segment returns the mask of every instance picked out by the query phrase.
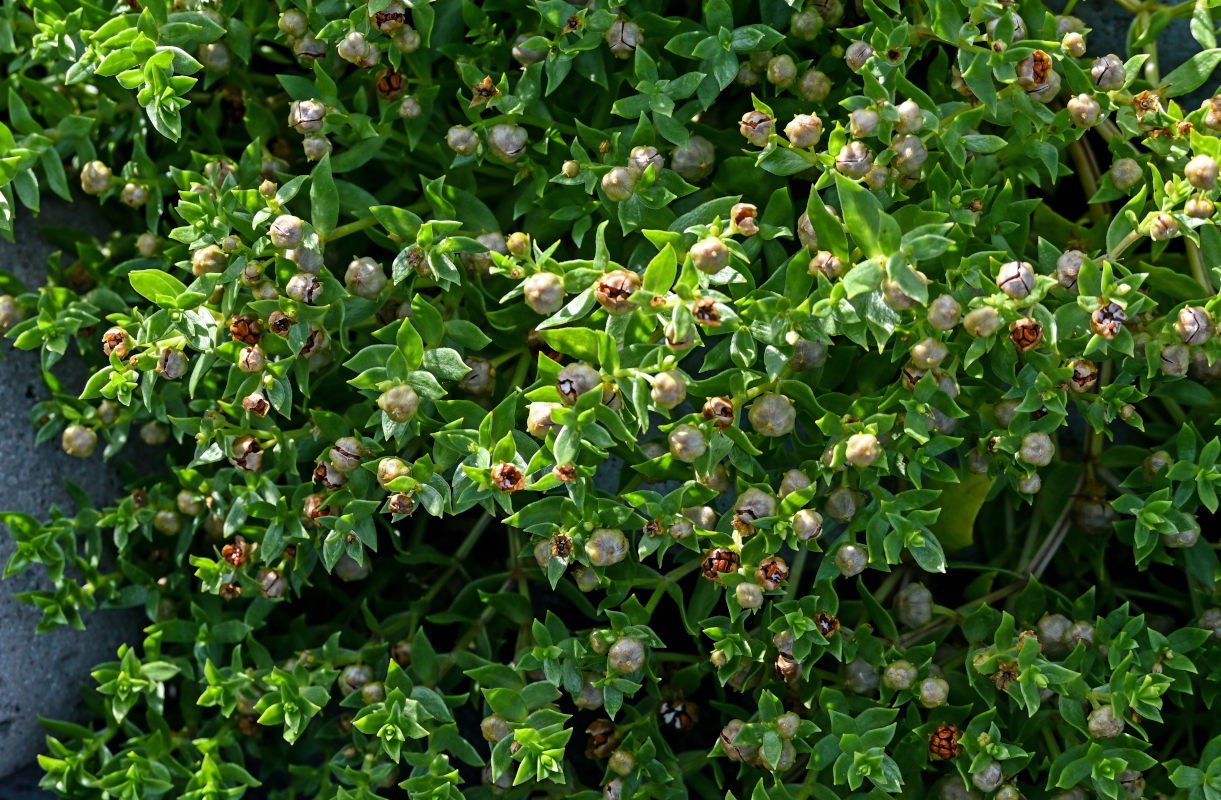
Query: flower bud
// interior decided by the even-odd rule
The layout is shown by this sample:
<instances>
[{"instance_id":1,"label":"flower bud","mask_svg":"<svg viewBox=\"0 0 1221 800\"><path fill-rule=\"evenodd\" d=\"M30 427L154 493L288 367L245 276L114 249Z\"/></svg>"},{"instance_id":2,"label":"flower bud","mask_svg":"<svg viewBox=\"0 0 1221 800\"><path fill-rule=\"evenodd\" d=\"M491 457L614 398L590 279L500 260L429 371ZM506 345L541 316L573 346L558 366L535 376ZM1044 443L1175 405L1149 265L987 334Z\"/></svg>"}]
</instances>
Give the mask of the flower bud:
<instances>
[{"instance_id":1,"label":"flower bud","mask_svg":"<svg viewBox=\"0 0 1221 800\"><path fill-rule=\"evenodd\" d=\"M278 21L278 27L280 31L291 37L299 37L308 32L308 21L304 13L296 9L290 9L280 14Z\"/></svg>"},{"instance_id":2,"label":"flower bud","mask_svg":"<svg viewBox=\"0 0 1221 800\"><path fill-rule=\"evenodd\" d=\"M269 235L272 245L278 249L291 250L300 246L304 233L304 222L296 216L286 214L278 216L270 228Z\"/></svg>"},{"instance_id":3,"label":"flower bud","mask_svg":"<svg viewBox=\"0 0 1221 800\"><path fill-rule=\"evenodd\" d=\"M796 417L796 411L791 400L786 396L767 392L754 401L747 415L755 432L766 437L780 437L788 435L793 429Z\"/></svg>"},{"instance_id":4,"label":"flower bud","mask_svg":"<svg viewBox=\"0 0 1221 800\"><path fill-rule=\"evenodd\" d=\"M711 173L715 163L715 148L706 138L691 134L686 145L675 149L671 154L671 168L685 180L691 182L700 180Z\"/></svg>"},{"instance_id":5,"label":"flower bud","mask_svg":"<svg viewBox=\"0 0 1221 800\"><path fill-rule=\"evenodd\" d=\"M811 148L817 144L823 131L823 125L817 115L805 114L798 114L785 127L785 134L793 147L802 148Z\"/></svg>"},{"instance_id":6,"label":"flower bud","mask_svg":"<svg viewBox=\"0 0 1221 800\"><path fill-rule=\"evenodd\" d=\"M913 688L918 677L918 672L916 668L909 660L898 660L888 664L882 675L882 683L889 688L899 691Z\"/></svg>"},{"instance_id":7,"label":"flower bud","mask_svg":"<svg viewBox=\"0 0 1221 800\"><path fill-rule=\"evenodd\" d=\"M1104 91L1110 91L1122 88L1126 80L1123 62L1117 55L1109 54L1108 55L1095 59L1091 66L1090 77L1095 86Z\"/></svg>"},{"instance_id":8,"label":"flower bud","mask_svg":"<svg viewBox=\"0 0 1221 800\"><path fill-rule=\"evenodd\" d=\"M860 179L866 175L873 163L873 154L862 142L853 141L843 146L836 157L835 168L842 174L849 178Z\"/></svg>"},{"instance_id":9,"label":"flower bud","mask_svg":"<svg viewBox=\"0 0 1221 800\"><path fill-rule=\"evenodd\" d=\"M813 103L821 103L828 97L831 87L830 78L824 73L815 69L809 69L802 75L797 88L798 93L805 101Z\"/></svg>"},{"instance_id":10,"label":"flower bud","mask_svg":"<svg viewBox=\"0 0 1221 800\"><path fill-rule=\"evenodd\" d=\"M614 167L601 178L601 186L608 199L613 202L622 202L631 198L635 189L635 178L630 170L625 167Z\"/></svg>"},{"instance_id":11,"label":"flower bud","mask_svg":"<svg viewBox=\"0 0 1221 800\"><path fill-rule=\"evenodd\" d=\"M877 111L871 108L865 108L852 111L849 118L850 132L852 137L858 139L865 138L873 135L880 121L880 117Z\"/></svg>"},{"instance_id":12,"label":"flower bud","mask_svg":"<svg viewBox=\"0 0 1221 800\"><path fill-rule=\"evenodd\" d=\"M145 258L151 258L156 252L158 245L158 237L152 232L147 231L138 236L136 242L136 248L140 255Z\"/></svg>"},{"instance_id":13,"label":"flower bud","mask_svg":"<svg viewBox=\"0 0 1221 800\"><path fill-rule=\"evenodd\" d=\"M684 423L677 426L669 432L668 439L670 453L679 460L688 463L692 463L707 451L707 442L701 430L692 425Z\"/></svg>"},{"instance_id":14,"label":"flower bud","mask_svg":"<svg viewBox=\"0 0 1221 800\"><path fill-rule=\"evenodd\" d=\"M752 609L762 606L764 599L761 587L756 584L747 582L743 582L738 584L735 588L735 599L742 608Z\"/></svg>"},{"instance_id":15,"label":"flower bud","mask_svg":"<svg viewBox=\"0 0 1221 800\"><path fill-rule=\"evenodd\" d=\"M1013 34L1005 43L1010 43L1027 38L1027 29L1024 20L1016 11L1010 11L985 22L985 30L990 40L997 41L997 31L1003 20L1007 19L1012 22Z\"/></svg>"},{"instance_id":16,"label":"flower bud","mask_svg":"<svg viewBox=\"0 0 1221 800\"><path fill-rule=\"evenodd\" d=\"M870 433L859 433L848 437L845 453L845 458L849 463L858 468L866 468L875 462L881 455L881 450L879 442L876 436Z\"/></svg>"},{"instance_id":17,"label":"flower bud","mask_svg":"<svg viewBox=\"0 0 1221 800\"><path fill-rule=\"evenodd\" d=\"M312 135L304 138L302 142L303 152L308 161L319 161L327 155L332 152L332 146L329 140L325 136L317 135Z\"/></svg>"},{"instance_id":18,"label":"flower bud","mask_svg":"<svg viewBox=\"0 0 1221 800\"><path fill-rule=\"evenodd\" d=\"M1178 236L1180 228L1178 220L1172 216L1167 214L1158 214L1154 219L1150 225L1149 232L1150 238L1155 241L1162 241Z\"/></svg>"},{"instance_id":19,"label":"flower bud","mask_svg":"<svg viewBox=\"0 0 1221 800\"><path fill-rule=\"evenodd\" d=\"M729 250L725 244L719 237L709 236L697 242L691 247L690 254L694 264L700 271L710 275L715 274L723 269L728 265L729 257Z\"/></svg>"},{"instance_id":20,"label":"flower bud","mask_svg":"<svg viewBox=\"0 0 1221 800\"><path fill-rule=\"evenodd\" d=\"M797 67L792 57L786 54L781 54L770 59L767 65L767 81L780 88L788 88L794 83L797 73Z\"/></svg>"},{"instance_id":21,"label":"flower bud","mask_svg":"<svg viewBox=\"0 0 1221 800\"><path fill-rule=\"evenodd\" d=\"M201 44L198 54L198 61L207 69L214 72L225 72L231 67L231 54L226 44L220 41Z\"/></svg>"},{"instance_id":22,"label":"flower bud","mask_svg":"<svg viewBox=\"0 0 1221 800\"><path fill-rule=\"evenodd\" d=\"M98 439L97 434L91 429L79 424L73 424L66 427L62 433L61 442L64 452L74 457L81 458L87 458L94 452Z\"/></svg>"},{"instance_id":23,"label":"flower bud","mask_svg":"<svg viewBox=\"0 0 1221 800\"><path fill-rule=\"evenodd\" d=\"M419 398L412 386L405 384L389 388L380 395L377 402L379 407L391 420L397 423L406 422L415 416L419 405Z\"/></svg>"},{"instance_id":24,"label":"flower bud","mask_svg":"<svg viewBox=\"0 0 1221 800\"><path fill-rule=\"evenodd\" d=\"M1173 377L1185 375L1189 365L1190 355L1186 345L1180 344L1173 344L1163 348L1160 355L1160 367L1163 374Z\"/></svg>"},{"instance_id":25,"label":"flower bud","mask_svg":"<svg viewBox=\"0 0 1221 800\"><path fill-rule=\"evenodd\" d=\"M513 124L499 124L492 127L488 135L488 148L492 155L507 163L513 163L523 155L528 141L528 135L525 129Z\"/></svg>"},{"instance_id":26,"label":"flower bud","mask_svg":"<svg viewBox=\"0 0 1221 800\"><path fill-rule=\"evenodd\" d=\"M1023 438L1021 448L1018 454L1018 459L1024 463L1034 466L1047 466L1051 461L1054 454L1054 447L1049 436L1045 433L1037 432L1026 433Z\"/></svg>"},{"instance_id":27,"label":"flower bud","mask_svg":"<svg viewBox=\"0 0 1221 800\"><path fill-rule=\"evenodd\" d=\"M1197 155L1188 162L1184 169L1184 175L1190 184L1199 190L1210 190L1216 187L1218 174L1218 162L1209 155Z\"/></svg>"},{"instance_id":28,"label":"flower bud","mask_svg":"<svg viewBox=\"0 0 1221 800\"><path fill-rule=\"evenodd\" d=\"M1080 128L1089 128L1094 126L1099 120L1101 113L1100 104L1090 95L1082 93L1072 98L1066 103L1070 119L1074 125Z\"/></svg>"},{"instance_id":29,"label":"flower bud","mask_svg":"<svg viewBox=\"0 0 1221 800\"><path fill-rule=\"evenodd\" d=\"M910 583L903 587L896 595L895 604L896 615L901 622L911 628L919 628L931 622L933 611L933 599L931 591L921 583Z\"/></svg>"},{"instance_id":30,"label":"flower bud","mask_svg":"<svg viewBox=\"0 0 1221 800\"><path fill-rule=\"evenodd\" d=\"M1205 343L1214 334L1214 325L1212 317L1205 308L1198 306L1189 306L1179 310L1174 327L1175 332L1186 345L1199 345Z\"/></svg>"},{"instance_id":31,"label":"flower bud","mask_svg":"<svg viewBox=\"0 0 1221 800\"><path fill-rule=\"evenodd\" d=\"M599 528L591 532L584 546L585 552L591 565L597 567L606 567L620 562L627 556L628 542L622 531L617 529Z\"/></svg>"},{"instance_id":32,"label":"flower bud","mask_svg":"<svg viewBox=\"0 0 1221 800\"><path fill-rule=\"evenodd\" d=\"M191 257L192 273L197 277L206 274L223 272L227 265L227 258L217 245L208 245L193 252Z\"/></svg>"},{"instance_id":33,"label":"flower bud","mask_svg":"<svg viewBox=\"0 0 1221 800\"><path fill-rule=\"evenodd\" d=\"M309 98L309 100L293 101L290 106L288 125L302 135L321 132L327 111L325 104Z\"/></svg>"},{"instance_id":34,"label":"flower bud","mask_svg":"<svg viewBox=\"0 0 1221 800\"><path fill-rule=\"evenodd\" d=\"M672 409L684 401L687 393L687 386L685 377L676 370L669 370L655 376L652 387L651 396L654 403L663 408Z\"/></svg>"},{"instance_id":35,"label":"flower bud","mask_svg":"<svg viewBox=\"0 0 1221 800\"><path fill-rule=\"evenodd\" d=\"M1122 717L1117 717L1113 706L1105 705L1093 710L1088 717L1088 729L1091 736L1095 738L1113 738L1119 736L1124 730L1124 721Z\"/></svg>"},{"instance_id":36,"label":"flower bud","mask_svg":"<svg viewBox=\"0 0 1221 800\"><path fill-rule=\"evenodd\" d=\"M865 570L869 559L866 551L857 545L845 544L836 550L834 556L834 564L844 577L852 577L859 574Z\"/></svg>"},{"instance_id":37,"label":"flower bud","mask_svg":"<svg viewBox=\"0 0 1221 800\"><path fill-rule=\"evenodd\" d=\"M546 60L548 53L548 49L534 49L525 47L525 43L534 37L528 34L521 34L516 39L512 51L512 56L517 62L523 66L528 66L532 64L539 63Z\"/></svg>"},{"instance_id":38,"label":"flower bud","mask_svg":"<svg viewBox=\"0 0 1221 800\"><path fill-rule=\"evenodd\" d=\"M541 272L530 276L523 282L523 293L526 304L536 313L543 315L553 314L563 306L564 298L564 290L562 281L559 276L549 272Z\"/></svg>"},{"instance_id":39,"label":"flower bud","mask_svg":"<svg viewBox=\"0 0 1221 800\"><path fill-rule=\"evenodd\" d=\"M1000 326L1000 319L996 308L985 306L969 311L963 320L963 327L973 336L977 338L985 338L995 333Z\"/></svg>"},{"instance_id":40,"label":"flower bud","mask_svg":"<svg viewBox=\"0 0 1221 800\"><path fill-rule=\"evenodd\" d=\"M149 198L149 191L144 185L128 182L124 186L120 195L120 201L132 208L137 208L145 204Z\"/></svg>"},{"instance_id":41,"label":"flower bud","mask_svg":"<svg viewBox=\"0 0 1221 800\"><path fill-rule=\"evenodd\" d=\"M345 273L345 284L349 292L355 295L369 299L375 299L387 285L387 279L380 264L370 257L363 257L352 260Z\"/></svg>"},{"instance_id":42,"label":"flower bud","mask_svg":"<svg viewBox=\"0 0 1221 800\"><path fill-rule=\"evenodd\" d=\"M991 792L997 789L1003 780L1004 776L1001 765L995 761L990 761L984 768L979 771L972 774L971 778L975 787L984 792Z\"/></svg>"},{"instance_id":43,"label":"flower bud","mask_svg":"<svg viewBox=\"0 0 1221 800\"><path fill-rule=\"evenodd\" d=\"M949 685L943 677L927 677L919 683L919 700L924 707L930 709L942 706L948 701Z\"/></svg>"},{"instance_id":44,"label":"flower bud","mask_svg":"<svg viewBox=\"0 0 1221 800\"><path fill-rule=\"evenodd\" d=\"M416 30L409 26L403 24L393 35L391 41L394 46L403 53L413 53L422 45L422 38Z\"/></svg>"},{"instance_id":45,"label":"flower bud","mask_svg":"<svg viewBox=\"0 0 1221 800\"><path fill-rule=\"evenodd\" d=\"M167 348L162 350L155 368L160 376L168 380L177 380L183 377L186 373L188 361L186 355L177 349Z\"/></svg>"},{"instance_id":46,"label":"flower bud","mask_svg":"<svg viewBox=\"0 0 1221 800\"><path fill-rule=\"evenodd\" d=\"M1086 51L1086 41L1084 35L1076 31L1071 31L1064 34L1061 43L1062 49L1069 55L1075 58L1079 58L1085 55Z\"/></svg>"},{"instance_id":47,"label":"flower bud","mask_svg":"<svg viewBox=\"0 0 1221 800\"><path fill-rule=\"evenodd\" d=\"M811 509L802 509L795 513L791 523L795 534L800 541L808 543L819 538L823 530L823 519L821 514Z\"/></svg>"},{"instance_id":48,"label":"flower bud","mask_svg":"<svg viewBox=\"0 0 1221 800\"><path fill-rule=\"evenodd\" d=\"M850 69L854 72L858 72L864 67L866 63L874 54L873 48L867 43L863 41L858 40L851 43L846 49L844 56L845 62Z\"/></svg>"},{"instance_id":49,"label":"flower bud","mask_svg":"<svg viewBox=\"0 0 1221 800\"><path fill-rule=\"evenodd\" d=\"M752 110L743 114L740 121L739 130L742 136L755 145L761 147L766 145L774 128L774 122L771 116L761 111Z\"/></svg>"},{"instance_id":50,"label":"flower bud","mask_svg":"<svg viewBox=\"0 0 1221 800\"><path fill-rule=\"evenodd\" d=\"M326 56L326 45L311 34L307 33L299 39L293 46L294 55L303 62L310 62L318 60Z\"/></svg>"},{"instance_id":51,"label":"flower bud","mask_svg":"<svg viewBox=\"0 0 1221 800\"><path fill-rule=\"evenodd\" d=\"M1139 163L1131 158L1121 158L1114 161L1109 172L1113 185L1121 191L1125 191L1133 187L1143 179L1143 172Z\"/></svg>"},{"instance_id":52,"label":"flower bud","mask_svg":"<svg viewBox=\"0 0 1221 800\"><path fill-rule=\"evenodd\" d=\"M625 59L633 57L636 50L643 42L643 36L639 27L633 22L618 19L604 35L612 54L618 58Z\"/></svg>"}]
</instances>

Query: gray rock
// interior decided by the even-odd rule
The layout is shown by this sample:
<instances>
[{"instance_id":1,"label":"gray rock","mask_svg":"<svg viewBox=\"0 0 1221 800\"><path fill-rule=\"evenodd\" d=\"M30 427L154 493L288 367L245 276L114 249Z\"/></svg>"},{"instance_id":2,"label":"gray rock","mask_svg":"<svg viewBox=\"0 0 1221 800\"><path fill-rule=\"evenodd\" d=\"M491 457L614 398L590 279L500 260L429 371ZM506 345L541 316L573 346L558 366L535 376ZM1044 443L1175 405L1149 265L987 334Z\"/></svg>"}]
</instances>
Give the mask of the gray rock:
<instances>
[{"instance_id":1,"label":"gray rock","mask_svg":"<svg viewBox=\"0 0 1221 800\"><path fill-rule=\"evenodd\" d=\"M79 718L80 684L97 664L114 658L120 642L135 640L139 633L139 614L130 611L97 613L88 618L86 632L65 628L44 634L34 634L41 612L14 599L12 594L50 587L43 569L36 565L0 584L0 728L0 778L34 763L35 754L44 748L45 734L36 717ZM40 375L38 353L14 350L8 340L0 340L0 508L46 519L52 504L70 511L71 505L63 484L67 478L77 483L99 504L110 503L121 488L115 471L101 459L101 446L92 458L83 461L64 454L56 440L37 445L28 412L49 394ZM99 234L105 227L93 203L52 203L44 196L44 207L37 222L21 207L15 227L15 245L0 239L0 265L32 289L43 283L48 256L55 249L38 235L38 225L71 227ZM83 362L67 357L53 369L68 392L79 392L88 374ZM0 566L8 560L15 546L0 524ZM0 798L33 795L7 795L16 779L0 781Z\"/></svg>"}]
</instances>

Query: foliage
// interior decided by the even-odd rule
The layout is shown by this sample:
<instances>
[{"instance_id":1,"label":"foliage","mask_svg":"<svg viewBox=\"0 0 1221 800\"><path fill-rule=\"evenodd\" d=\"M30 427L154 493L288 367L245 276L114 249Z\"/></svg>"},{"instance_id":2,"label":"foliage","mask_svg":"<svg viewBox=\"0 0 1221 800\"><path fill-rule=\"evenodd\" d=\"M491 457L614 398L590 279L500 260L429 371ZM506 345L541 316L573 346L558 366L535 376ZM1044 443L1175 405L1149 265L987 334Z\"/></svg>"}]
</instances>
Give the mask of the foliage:
<instances>
[{"instance_id":1,"label":"foliage","mask_svg":"<svg viewBox=\"0 0 1221 800\"><path fill-rule=\"evenodd\" d=\"M37 292L0 272L0 326L18 348L39 351L55 397L31 411L40 436L81 457L155 447L162 468L129 470L129 495L100 510L76 490L77 514L0 515L17 545L5 575L42 565L51 587L21 595L44 613L40 627L82 626L97 608L142 607L145 639L93 673L87 725L49 721L44 785L66 797L659 797L1221 797L1221 632L1217 548L1221 239L1214 221L1221 98L1194 108L1175 99L1207 85L1220 58L1211 3L1131 4L1130 58L1086 58L1082 24L1034 2L715 0L683 4L489 0L5 2L1 6L0 225L78 181L114 223L110 237L46 230L62 249ZM1187 18L1201 52L1162 76L1155 38L1175 18ZM93 365L79 398L49 375L71 350Z\"/></svg>"}]
</instances>

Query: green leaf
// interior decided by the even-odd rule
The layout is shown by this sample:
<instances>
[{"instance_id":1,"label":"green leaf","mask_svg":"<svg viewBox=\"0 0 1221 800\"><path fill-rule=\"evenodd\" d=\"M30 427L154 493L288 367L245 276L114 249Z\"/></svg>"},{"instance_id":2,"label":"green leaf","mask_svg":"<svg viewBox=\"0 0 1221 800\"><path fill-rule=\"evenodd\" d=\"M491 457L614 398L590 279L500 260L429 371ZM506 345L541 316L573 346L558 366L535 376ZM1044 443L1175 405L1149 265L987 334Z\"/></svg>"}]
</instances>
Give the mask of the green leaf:
<instances>
[{"instance_id":1,"label":"green leaf","mask_svg":"<svg viewBox=\"0 0 1221 800\"><path fill-rule=\"evenodd\" d=\"M335 229L338 221L339 209L338 193L333 179L329 154L322 158L311 173L310 197L311 201L311 223L320 234L325 236Z\"/></svg>"},{"instance_id":2,"label":"green leaf","mask_svg":"<svg viewBox=\"0 0 1221 800\"><path fill-rule=\"evenodd\" d=\"M1221 59L1221 48L1214 48L1198 52L1187 61L1162 78L1161 86L1166 87L1166 96L1175 97L1192 92L1206 82Z\"/></svg>"},{"instance_id":3,"label":"green leaf","mask_svg":"<svg viewBox=\"0 0 1221 800\"><path fill-rule=\"evenodd\" d=\"M178 307L179 299L187 293L187 287L179 280L160 269L133 270L129 275L129 280L134 290L144 297L164 307Z\"/></svg>"}]
</instances>

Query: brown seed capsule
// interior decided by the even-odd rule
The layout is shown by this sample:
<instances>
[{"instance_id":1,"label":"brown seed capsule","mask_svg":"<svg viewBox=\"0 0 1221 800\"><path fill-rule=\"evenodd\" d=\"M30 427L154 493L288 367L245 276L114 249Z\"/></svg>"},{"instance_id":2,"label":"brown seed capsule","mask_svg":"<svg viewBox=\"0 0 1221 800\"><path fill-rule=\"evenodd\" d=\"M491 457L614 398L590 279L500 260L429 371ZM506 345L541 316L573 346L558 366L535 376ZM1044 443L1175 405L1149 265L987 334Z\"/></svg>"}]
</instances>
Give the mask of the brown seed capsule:
<instances>
[{"instance_id":1,"label":"brown seed capsule","mask_svg":"<svg viewBox=\"0 0 1221 800\"><path fill-rule=\"evenodd\" d=\"M756 571L756 581L766 590L774 590L779 588L782 583L789 578L789 568L785 560L778 556L773 556L763 560L759 565Z\"/></svg>"},{"instance_id":2,"label":"brown seed capsule","mask_svg":"<svg viewBox=\"0 0 1221 800\"><path fill-rule=\"evenodd\" d=\"M680 697L662 701L658 706L657 713L663 725L675 731L682 731L690 729L698 722L699 716L698 706L694 703Z\"/></svg>"},{"instance_id":3,"label":"brown seed capsule","mask_svg":"<svg viewBox=\"0 0 1221 800\"><path fill-rule=\"evenodd\" d=\"M586 728L587 740L585 754L587 758L596 759L605 759L619 747L620 739L616 734L614 724L608 720L600 719L593 722Z\"/></svg>"},{"instance_id":4,"label":"brown seed capsule","mask_svg":"<svg viewBox=\"0 0 1221 800\"><path fill-rule=\"evenodd\" d=\"M395 494L390 497L387 503L387 508L392 514L405 515L410 515L414 508L414 501L408 494L400 492Z\"/></svg>"},{"instance_id":5,"label":"brown seed capsule","mask_svg":"<svg viewBox=\"0 0 1221 800\"><path fill-rule=\"evenodd\" d=\"M1071 362L1073 374L1069 382L1069 389L1076 393L1082 393L1090 391L1097 383L1099 370L1097 365L1088 359L1080 358Z\"/></svg>"},{"instance_id":6,"label":"brown seed capsule","mask_svg":"<svg viewBox=\"0 0 1221 800\"><path fill-rule=\"evenodd\" d=\"M262 331L262 324L258 317L252 314L242 314L234 317L230 324L230 332L232 340L244 342L249 345L257 345L261 339Z\"/></svg>"},{"instance_id":7,"label":"brown seed capsule","mask_svg":"<svg viewBox=\"0 0 1221 800\"><path fill-rule=\"evenodd\" d=\"M702 417L713 421L715 426L719 428L726 428L733 424L734 416L734 407L732 399L728 397L709 397L702 407Z\"/></svg>"},{"instance_id":8,"label":"brown seed capsule","mask_svg":"<svg viewBox=\"0 0 1221 800\"><path fill-rule=\"evenodd\" d=\"M271 331L279 336L286 337L293 324L296 324L296 320L278 309L270 314L268 322Z\"/></svg>"},{"instance_id":9,"label":"brown seed capsule","mask_svg":"<svg viewBox=\"0 0 1221 800\"><path fill-rule=\"evenodd\" d=\"M257 471L262 467L263 451L261 446L254 436L246 434L236 438L232 446L232 456L229 460L232 465L246 471Z\"/></svg>"},{"instance_id":10,"label":"brown seed capsule","mask_svg":"<svg viewBox=\"0 0 1221 800\"><path fill-rule=\"evenodd\" d=\"M524 488L526 480L525 474L516 466L507 462L501 461L491 470L491 478L494 486L501 491L512 493Z\"/></svg>"},{"instance_id":11,"label":"brown seed capsule","mask_svg":"<svg viewBox=\"0 0 1221 800\"><path fill-rule=\"evenodd\" d=\"M248 559L248 546L246 540L238 535L232 543L224 545L221 550L222 559L234 567L239 567L245 564Z\"/></svg>"},{"instance_id":12,"label":"brown seed capsule","mask_svg":"<svg viewBox=\"0 0 1221 800\"><path fill-rule=\"evenodd\" d=\"M1127 320L1126 312L1122 307L1112 301L1093 312L1091 319L1091 329L1098 335L1106 339L1115 339L1123 325Z\"/></svg>"},{"instance_id":13,"label":"brown seed capsule","mask_svg":"<svg viewBox=\"0 0 1221 800\"><path fill-rule=\"evenodd\" d=\"M266 417L270 410L270 405L261 391L256 391L242 399L243 408L256 416L261 418Z\"/></svg>"},{"instance_id":14,"label":"brown seed capsule","mask_svg":"<svg viewBox=\"0 0 1221 800\"><path fill-rule=\"evenodd\" d=\"M242 589L240 585L235 583L226 583L221 585L219 593L222 599L228 602L236 599L240 597L242 593Z\"/></svg>"},{"instance_id":15,"label":"brown seed capsule","mask_svg":"<svg viewBox=\"0 0 1221 800\"><path fill-rule=\"evenodd\" d=\"M716 307L716 301L710 297L704 297L695 301L692 307L692 313L698 323L711 327L719 327L721 324L721 317L720 313Z\"/></svg>"},{"instance_id":16,"label":"brown seed capsule","mask_svg":"<svg viewBox=\"0 0 1221 800\"><path fill-rule=\"evenodd\" d=\"M746 203L737 203L731 208L730 216L734 230L746 236L753 236L758 232L757 221L758 209L754 204Z\"/></svg>"},{"instance_id":17,"label":"brown seed capsule","mask_svg":"<svg viewBox=\"0 0 1221 800\"><path fill-rule=\"evenodd\" d=\"M721 582L720 575L738 570L741 561L740 556L737 552L724 548L716 548L707 552L702 564L702 573L704 577L717 583Z\"/></svg>"},{"instance_id":18,"label":"brown seed capsule","mask_svg":"<svg viewBox=\"0 0 1221 800\"><path fill-rule=\"evenodd\" d=\"M1198 345L1202 344L1212 337L1214 330L1212 315L1204 308L1200 306L1189 306L1179 310L1174 327L1175 332L1186 345Z\"/></svg>"},{"instance_id":19,"label":"brown seed capsule","mask_svg":"<svg viewBox=\"0 0 1221 800\"><path fill-rule=\"evenodd\" d=\"M123 328L115 327L106 331L102 337L102 349L104 354L108 356L113 354L121 360L126 358L130 352L131 338Z\"/></svg>"},{"instance_id":20,"label":"brown seed capsule","mask_svg":"<svg viewBox=\"0 0 1221 800\"><path fill-rule=\"evenodd\" d=\"M323 462L316 465L313 475L313 482L318 485L328 490L333 491L343 487L347 483L348 479L346 475L332 464Z\"/></svg>"},{"instance_id":21,"label":"brown seed capsule","mask_svg":"<svg viewBox=\"0 0 1221 800\"><path fill-rule=\"evenodd\" d=\"M629 299L639 290L641 284L640 278L636 273L623 269L619 269L611 272L601 278L595 286L595 298L607 313L613 316L619 316L632 312L639 307Z\"/></svg>"},{"instance_id":22,"label":"brown seed capsule","mask_svg":"<svg viewBox=\"0 0 1221 800\"><path fill-rule=\"evenodd\" d=\"M947 723L942 723L929 735L929 752L933 757L944 760L948 760L957 757L962 751L962 747L959 741L962 732L954 725Z\"/></svg>"},{"instance_id":23,"label":"brown seed capsule","mask_svg":"<svg viewBox=\"0 0 1221 800\"><path fill-rule=\"evenodd\" d=\"M815 617L816 626L823 638L828 638L839 630L840 626L840 622L837 618L826 612L819 612Z\"/></svg>"},{"instance_id":24,"label":"brown seed capsule","mask_svg":"<svg viewBox=\"0 0 1221 800\"><path fill-rule=\"evenodd\" d=\"M405 91L406 81L402 73L387 67L380 72L375 82L375 89L381 98L388 101L401 97Z\"/></svg>"},{"instance_id":25,"label":"brown seed capsule","mask_svg":"<svg viewBox=\"0 0 1221 800\"><path fill-rule=\"evenodd\" d=\"M573 544L571 538L565 533L560 532L555 534L552 538L551 543L551 556L566 560L573 554Z\"/></svg>"},{"instance_id":26,"label":"brown seed capsule","mask_svg":"<svg viewBox=\"0 0 1221 800\"><path fill-rule=\"evenodd\" d=\"M801 678L802 672L802 668L801 663L794 658L790 654L780 653L774 664L774 670L777 677L786 683L791 683Z\"/></svg>"},{"instance_id":27,"label":"brown seed capsule","mask_svg":"<svg viewBox=\"0 0 1221 800\"><path fill-rule=\"evenodd\" d=\"M844 271L843 261L829 251L821 250L815 253L810 262L808 272L812 275L821 273L829 280L834 280L842 275Z\"/></svg>"},{"instance_id":28,"label":"brown seed capsule","mask_svg":"<svg viewBox=\"0 0 1221 800\"><path fill-rule=\"evenodd\" d=\"M169 348L165 348L159 357L156 367L157 372L164 378L168 380L177 380L182 378L186 373L188 361L186 356L181 351Z\"/></svg>"},{"instance_id":29,"label":"brown seed capsule","mask_svg":"<svg viewBox=\"0 0 1221 800\"><path fill-rule=\"evenodd\" d=\"M1023 317L1010 324L1010 339L1019 352L1027 352L1039 346L1043 339L1043 328L1037 321L1029 317Z\"/></svg>"}]
</instances>

